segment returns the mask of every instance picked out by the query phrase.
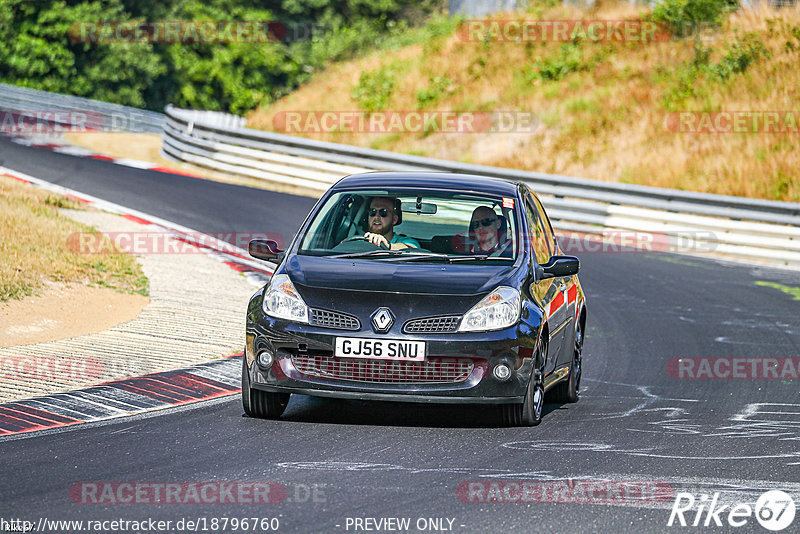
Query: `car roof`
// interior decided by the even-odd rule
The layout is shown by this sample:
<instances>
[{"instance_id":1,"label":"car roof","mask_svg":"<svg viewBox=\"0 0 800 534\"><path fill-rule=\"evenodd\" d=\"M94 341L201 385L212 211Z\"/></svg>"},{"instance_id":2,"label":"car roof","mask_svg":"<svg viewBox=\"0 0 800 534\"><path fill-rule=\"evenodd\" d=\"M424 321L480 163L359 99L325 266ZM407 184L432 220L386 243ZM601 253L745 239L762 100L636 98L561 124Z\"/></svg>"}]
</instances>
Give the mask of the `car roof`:
<instances>
[{"instance_id":1,"label":"car roof","mask_svg":"<svg viewBox=\"0 0 800 534\"><path fill-rule=\"evenodd\" d=\"M419 188L442 189L495 194L516 197L516 183L502 179L477 175L442 172L431 172L405 171L403 172L371 172L351 175L343 178L334 185L332 189L370 188L368 187L394 189Z\"/></svg>"}]
</instances>

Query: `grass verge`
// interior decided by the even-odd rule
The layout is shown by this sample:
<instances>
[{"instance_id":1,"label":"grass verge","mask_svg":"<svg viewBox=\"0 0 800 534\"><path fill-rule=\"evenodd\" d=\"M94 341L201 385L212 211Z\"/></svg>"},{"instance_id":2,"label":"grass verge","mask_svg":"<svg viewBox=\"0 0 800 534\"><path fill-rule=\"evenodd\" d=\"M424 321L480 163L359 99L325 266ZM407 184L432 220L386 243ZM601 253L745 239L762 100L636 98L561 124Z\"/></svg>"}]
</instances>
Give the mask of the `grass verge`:
<instances>
[{"instance_id":1,"label":"grass verge","mask_svg":"<svg viewBox=\"0 0 800 534\"><path fill-rule=\"evenodd\" d=\"M127 254L76 254L68 248L68 238L72 233L96 231L90 227L71 220L59 213L59 208L84 209L82 205L66 197L40 190L6 176L0 176L0 302L35 294L45 280L83 283L94 286L107 287L123 292L148 296L148 281L135 258Z\"/></svg>"}]
</instances>

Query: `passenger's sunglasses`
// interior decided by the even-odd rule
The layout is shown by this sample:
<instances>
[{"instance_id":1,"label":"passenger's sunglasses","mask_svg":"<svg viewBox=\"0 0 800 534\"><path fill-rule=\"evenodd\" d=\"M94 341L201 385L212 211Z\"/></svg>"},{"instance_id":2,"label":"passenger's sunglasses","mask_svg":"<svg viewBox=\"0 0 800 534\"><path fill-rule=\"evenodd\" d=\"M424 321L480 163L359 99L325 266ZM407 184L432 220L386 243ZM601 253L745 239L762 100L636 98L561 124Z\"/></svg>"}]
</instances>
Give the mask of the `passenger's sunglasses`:
<instances>
[{"instance_id":1,"label":"passenger's sunglasses","mask_svg":"<svg viewBox=\"0 0 800 534\"><path fill-rule=\"evenodd\" d=\"M470 229L473 230L477 229L479 225L485 227L489 226L497 220L497 218L485 218L480 220L471 222L470 225Z\"/></svg>"},{"instance_id":2,"label":"passenger's sunglasses","mask_svg":"<svg viewBox=\"0 0 800 534\"><path fill-rule=\"evenodd\" d=\"M389 211L387 208L383 208L377 209L372 207L369 211L369 217L373 217L377 214L379 214L381 218L385 218L389 215Z\"/></svg>"}]
</instances>

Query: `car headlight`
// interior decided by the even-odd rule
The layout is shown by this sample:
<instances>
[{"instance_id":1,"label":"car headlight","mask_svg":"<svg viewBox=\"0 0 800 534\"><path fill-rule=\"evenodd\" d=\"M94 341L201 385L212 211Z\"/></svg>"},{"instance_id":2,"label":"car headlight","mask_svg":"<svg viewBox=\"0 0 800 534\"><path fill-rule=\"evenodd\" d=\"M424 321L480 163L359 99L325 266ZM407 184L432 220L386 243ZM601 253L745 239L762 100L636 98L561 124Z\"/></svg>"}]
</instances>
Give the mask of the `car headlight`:
<instances>
[{"instance_id":1,"label":"car headlight","mask_svg":"<svg viewBox=\"0 0 800 534\"><path fill-rule=\"evenodd\" d=\"M521 309L521 300L519 291L510 287L499 287L470 309L464 316L459 327L459 332L485 331L502 329L513 325L519 320Z\"/></svg>"},{"instance_id":2,"label":"car headlight","mask_svg":"<svg viewBox=\"0 0 800 534\"><path fill-rule=\"evenodd\" d=\"M289 277L285 274L280 274L273 277L265 291L262 306L264 312L268 315L276 318L285 319L295 322L304 323L308 323L308 308L294 286Z\"/></svg>"}]
</instances>

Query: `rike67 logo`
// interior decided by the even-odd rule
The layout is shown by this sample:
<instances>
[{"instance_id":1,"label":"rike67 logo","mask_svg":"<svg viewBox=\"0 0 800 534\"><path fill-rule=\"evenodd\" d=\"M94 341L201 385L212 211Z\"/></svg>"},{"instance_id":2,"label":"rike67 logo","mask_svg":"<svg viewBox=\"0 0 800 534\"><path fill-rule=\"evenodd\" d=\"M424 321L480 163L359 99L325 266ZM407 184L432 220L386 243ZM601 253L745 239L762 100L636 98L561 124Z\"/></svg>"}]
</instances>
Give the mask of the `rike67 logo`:
<instances>
[{"instance_id":1,"label":"rike67 logo","mask_svg":"<svg viewBox=\"0 0 800 534\"><path fill-rule=\"evenodd\" d=\"M667 526L720 527L726 522L730 527L739 527L747 525L751 520L753 516L763 528L772 531L782 531L792 524L795 517L796 507L795 502L789 494L779 490L772 490L766 492L759 497L755 504L754 510L750 504L743 503L719 505L719 493L715 493L711 498L705 494L697 498L692 494L680 492L676 494Z\"/></svg>"}]
</instances>

